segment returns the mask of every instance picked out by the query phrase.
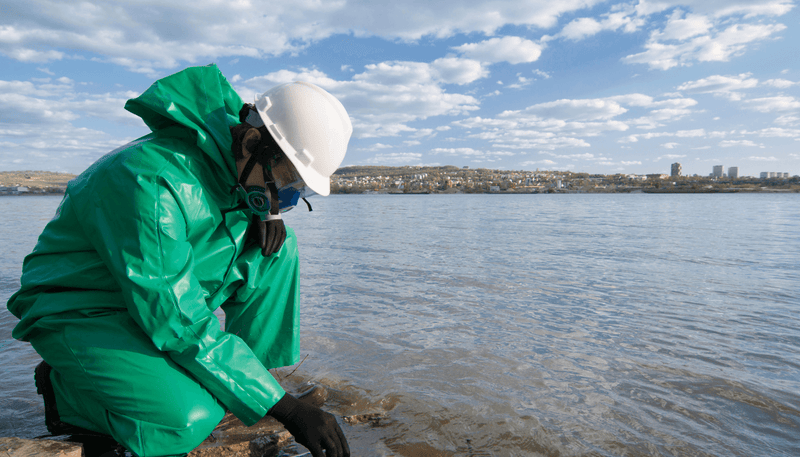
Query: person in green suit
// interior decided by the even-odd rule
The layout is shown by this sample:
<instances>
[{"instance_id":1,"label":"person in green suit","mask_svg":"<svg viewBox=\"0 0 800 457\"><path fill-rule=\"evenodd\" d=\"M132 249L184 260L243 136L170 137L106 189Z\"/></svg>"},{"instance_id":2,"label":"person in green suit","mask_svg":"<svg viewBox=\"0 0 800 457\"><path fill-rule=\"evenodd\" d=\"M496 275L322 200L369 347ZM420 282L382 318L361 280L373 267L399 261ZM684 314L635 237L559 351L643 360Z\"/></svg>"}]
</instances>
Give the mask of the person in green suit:
<instances>
[{"instance_id":1,"label":"person in green suit","mask_svg":"<svg viewBox=\"0 0 800 457\"><path fill-rule=\"evenodd\" d=\"M145 121L152 132L104 156L70 182L59 208L24 261L20 290L9 299L8 309L20 319L12 336L31 343L44 360L36 370L37 389L45 396L46 423L53 434L82 429L109 436L137 456L184 455L202 443L228 410L249 426L268 414L276 418L316 457L349 456L348 444L334 417L287 394L267 370L299 362L299 263L294 231L285 227L280 215L306 196L330 194L330 177L343 160L353 127L341 102L319 87L302 81L280 85L264 93L252 104L245 104L215 65L189 68L155 82L144 94L127 102L125 108ZM224 330L214 312L220 307L224 313Z\"/></svg>"}]
</instances>

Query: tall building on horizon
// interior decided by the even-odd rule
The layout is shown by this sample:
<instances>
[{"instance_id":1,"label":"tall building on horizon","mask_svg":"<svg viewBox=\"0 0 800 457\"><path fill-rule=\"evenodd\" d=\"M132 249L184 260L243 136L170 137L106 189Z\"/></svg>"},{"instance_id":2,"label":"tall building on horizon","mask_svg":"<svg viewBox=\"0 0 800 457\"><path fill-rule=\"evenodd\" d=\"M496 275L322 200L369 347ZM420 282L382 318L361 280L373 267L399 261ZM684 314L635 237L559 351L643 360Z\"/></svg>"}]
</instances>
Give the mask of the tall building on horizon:
<instances>
[{"instance_id":1,"label":"tall building on horizon","mask_svg":"<svg viewBox=\"0 0 800 457\"><path fill-rule=\"evenodd\" d=\"M731 178L738 178L739 176L739 172L738 167L729 167L728 170L728 177Z\"/></svg>"},{"instance_id":2,"label":"tall building on horizon","mask_svg":"<svg viewBox=\"0 0 800 457\"><path fill-rule=\"evenodd\" d=\"M681 175L682 170L682 166L681 164L676 162L671 165L671 177L680 177Z\"/></svg>"},{"instance_id":3,"label":"tall building on horizon","mask_svg":"<svg viewBox=\"0 0 800 457\"><path fill-rule=\"evenodd\" d=\"M724 166L722 165L714 165L713 168L712 177L718 178L722 178L724 174Z\"/></svg>"}]
</instances>

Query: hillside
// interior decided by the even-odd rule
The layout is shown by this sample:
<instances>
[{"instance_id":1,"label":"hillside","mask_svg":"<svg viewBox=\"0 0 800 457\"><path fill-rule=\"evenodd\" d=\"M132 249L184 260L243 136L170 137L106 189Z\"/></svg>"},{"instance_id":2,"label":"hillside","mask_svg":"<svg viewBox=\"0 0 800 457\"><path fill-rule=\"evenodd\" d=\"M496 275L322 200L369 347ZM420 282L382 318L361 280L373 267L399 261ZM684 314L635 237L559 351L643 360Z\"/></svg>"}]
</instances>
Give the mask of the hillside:
<instances>
[{"instance_id":1,"label":"hillside","mask_svg":"<svg viewBox=\"0 0 800 457\"><path fill-rule=\"evenodd\" d=\"M63 190L66 186L68 181L76 176L73 174L43 171L4 171L0 173L0 187L11 187L22 186L27 187L32 191L38 190L51 192L60 189L63 193Z\"/></svg>"}]
</instances>

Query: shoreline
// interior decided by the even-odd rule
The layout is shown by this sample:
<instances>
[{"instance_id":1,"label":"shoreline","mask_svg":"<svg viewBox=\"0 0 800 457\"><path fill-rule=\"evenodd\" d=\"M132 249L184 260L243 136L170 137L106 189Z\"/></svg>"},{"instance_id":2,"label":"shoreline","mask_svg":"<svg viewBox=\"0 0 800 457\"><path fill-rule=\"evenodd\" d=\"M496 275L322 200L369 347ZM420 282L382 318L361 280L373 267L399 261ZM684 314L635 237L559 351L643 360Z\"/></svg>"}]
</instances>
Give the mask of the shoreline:
<instances>
[{"instance_id":1,"label":"shoreline","mask_svg":"<svg viewBox=\"0 0 800 457\"><path fill-rule=\"evenodd\" d=\"M10 193L0 192L0 197L20 197L47 196L64 195L64 192L30 192L14 193Z\"/></svg>"},{"instance_id":2,"label":"shoreline","mask_svg":"<svg viewBox=\"0 0 800 457\"><path fill-rule=\"evenodd\" d=\"M695 190L673 189L651 189L633 188L624 190L612 191L559 190L547 191L505 191L483 192L454 192L438 191L416 192L378 192L374 191L358 192L332 192L331 195L450 195L512 195L573 194L758 194L762 193L767 194L784 193L782 194L800 193L800 189L774 189L770 188L754 189L709 189ZM51 196L63 196L65 192L0 192L0 197L28 197Z\"/></svg>"}]
</instances>

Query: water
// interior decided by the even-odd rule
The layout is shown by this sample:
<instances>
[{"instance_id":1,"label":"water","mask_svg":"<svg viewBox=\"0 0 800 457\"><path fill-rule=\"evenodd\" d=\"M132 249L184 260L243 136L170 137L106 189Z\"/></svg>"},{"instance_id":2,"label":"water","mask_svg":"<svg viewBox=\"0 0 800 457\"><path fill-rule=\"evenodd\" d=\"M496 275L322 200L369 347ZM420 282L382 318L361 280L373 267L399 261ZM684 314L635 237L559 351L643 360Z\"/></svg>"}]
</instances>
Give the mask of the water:
<instances>
[{"instance_id":1,"label":"water","mask_svg":"<svg viewBox=\"0 0 800 457\"><path fill-rule=\"evenodd\" d=\"M610 456L614 455L787 456L800 454L800 229L800 194L709 195L577 195L363 195L316 198L311 214L297 208L285 217L298 234L301 254L303 353L310 355L287 384L317 383L330 388L329 409L338 414L383 413L385 418L371 425L342 425L356 455L439 456ZM44 433L42 408L32 383L32 369L39 359L27 344L9 340L15 320L5 309L0 310L0 361L4 388L0 401L0 434L27 437ZM0 197L0 302L16 290L22 260L58 204L58 197Z\"/></svg>"}]
</instances>

